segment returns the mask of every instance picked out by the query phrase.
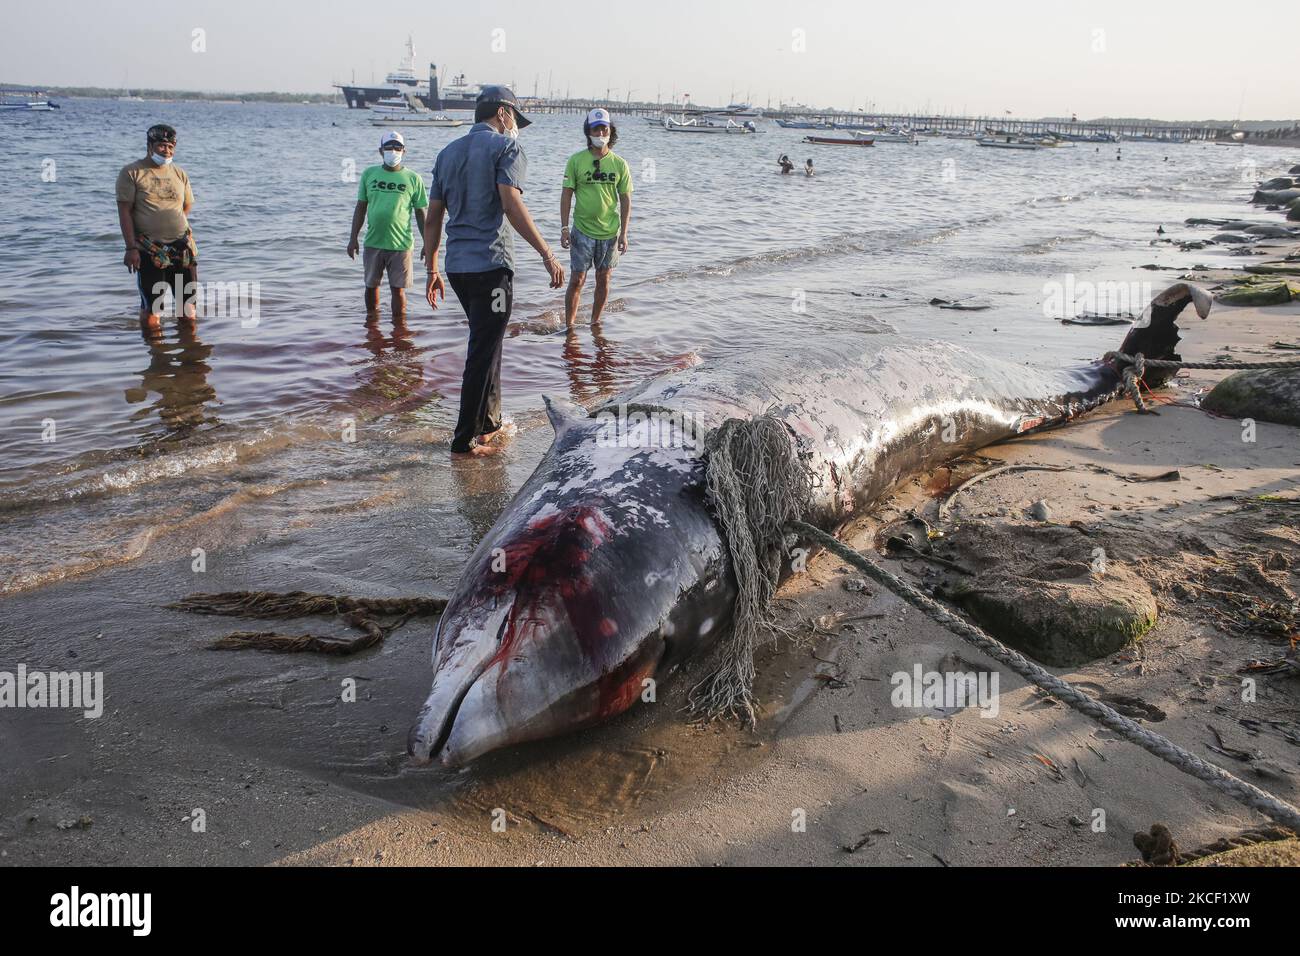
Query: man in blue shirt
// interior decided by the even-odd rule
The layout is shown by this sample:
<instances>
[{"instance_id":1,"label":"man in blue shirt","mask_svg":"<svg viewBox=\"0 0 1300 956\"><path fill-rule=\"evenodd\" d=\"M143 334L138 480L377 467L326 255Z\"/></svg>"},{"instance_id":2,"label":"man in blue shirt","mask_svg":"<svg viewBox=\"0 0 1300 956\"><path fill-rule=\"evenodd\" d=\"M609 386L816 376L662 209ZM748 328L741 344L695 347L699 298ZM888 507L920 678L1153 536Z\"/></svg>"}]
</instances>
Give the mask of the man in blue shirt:
<instances>
[{"instance_id":1,"label":"man in blue shirt","mask_svg":"<svg viewBox=\"0 0 1300 956\"><path fill-rule=\"evenodd\" d=\"M439 294L445 299L445 287L437 265L445 215L447 219L447 277L469 320L469 340L462 386L460 411L451 446L452 457L493 454L500 448L493 440L501 435L500 370L503 340L511 312L514 268L513 228L540 254L554 290L564 286L564 271L537 228L521 196L526 175L526 157L517 142L518 130L531 124L519 111L514 93L505 86L485 86L477 98L475 123L467 134L446 146L437 157L429 199L425 241L427 253L426 299L435 310Z\"/></svg>"}]
</instances>

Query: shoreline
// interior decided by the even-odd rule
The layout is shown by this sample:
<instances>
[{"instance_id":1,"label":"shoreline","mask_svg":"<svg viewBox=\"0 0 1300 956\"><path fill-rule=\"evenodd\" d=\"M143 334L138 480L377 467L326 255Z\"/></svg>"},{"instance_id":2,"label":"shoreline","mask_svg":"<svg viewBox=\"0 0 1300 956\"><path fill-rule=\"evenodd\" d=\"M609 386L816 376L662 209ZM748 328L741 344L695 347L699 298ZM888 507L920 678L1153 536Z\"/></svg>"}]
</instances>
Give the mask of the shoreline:
<instances>
[{"instance_id":1,"label":"shoreline","mask_svg":"<svg viewBox=\"0 0 1300 956\"><path fill-rule=\"evenodd\" d=\"M14 645L38 667L101 667L131 687L112 696L106 717L92 722L27 713L0 746L6 765L20 768L0 798L0 863L681 864L1114 865L1137 858L1131 835L1163 821L1188 848L1256 826L1261 819L1004 675L1000 714L903 712L889 706L887 674L953 659L978 662L978 654L888 593L849 593L837 561L823 553L780 592L785 624L830 621L836 636L763 652L758 669L768 716L755 735L728 726L690 727L675 711L690 675L672 681L663 703L573 737L532 746L455 775L405 769L399 753L407 722L427 688L428 629L409 624L364 659L340 661L207 652L202 641L232 628L218 619L185 619L152 603L190 586L160 565L111 570L5 599ZM1238 773L1230 758L1205 750L1221 734L1220 750L1254 750L1277 777L1251 780L1293 802L1300 796L1294 743L1266 721L1286 722L1300 695L1278 680L1254 711L1233 704L1235 667L1271 647L1220 634L1174 592L1180 569L1197 569L1195 541L1169 555L1170 524L1214 550L1263 535L1269 513L1240 516L1219 498L1300 486L1296 429L1260 423L1256 461L1241 458L1239 423L1178 406L1141 418L1126 401L1111 403L1067 427L981 450L978 457L1003 464L1107 465L1123 471L1181 471L1181 482L1128 485L1098 473L1033 473L990 480L962 494L962 523L1026 536L1039 525L1023 515L1035 500L1051 502L1053 526L1083 522L1101 534L1148 534L1150 554L1125 537L1134 564L1147 563L1162 615L1136 657L1126 653L1058 672L1108 693L1139 698L1165 715L1154 729ZM408 547L420 530L412 509L307 531L322 540L317 563L285 572L283 544L253 543L247 568L211 571L205 590L243 587L260 578L310 590L380 594L450 587L412 566ZM1188 361L1272 354L1271 341L1298 341L1300 303L1267 307L1216 306L1206 321L1184 316L1182 353ZM932 509L936 491L954 483L951 468L912 479L842 536L851 546L871 551L880 527L911 509ZM347 562L349 532L394 541L359 572ZM351 707L338 703L338 682L355 677L362 697ZM1196 371L1171 392L1213 383L1223 373ZM1106 809L1105 832L1073 824ZM796 809L806 813L806 833L789 829ZM504 810L504 834L489 825L496 809ZM1253 736L1239 720L1266 720ZM195 809L204 810L205 831L194 830ZM919 564L889 559L894 571Z\"/></svg>"}]
</instances>

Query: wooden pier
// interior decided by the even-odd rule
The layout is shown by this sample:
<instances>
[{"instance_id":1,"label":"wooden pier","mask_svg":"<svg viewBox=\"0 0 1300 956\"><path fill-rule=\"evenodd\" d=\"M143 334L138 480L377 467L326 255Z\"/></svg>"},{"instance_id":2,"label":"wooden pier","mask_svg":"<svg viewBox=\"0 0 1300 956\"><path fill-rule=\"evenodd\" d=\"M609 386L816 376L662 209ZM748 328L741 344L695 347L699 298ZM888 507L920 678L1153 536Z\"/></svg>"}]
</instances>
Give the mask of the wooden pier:
<instances>
[{"instance_id":1,"label":"wooden pier","mask_svg":"<svg viewBox=\"0 0 1300 956\"><path fill-rule=\"evenodd\" d=\"M1010 117L933 115L803 109L759 109L764 119L804 120L852 125L876 124L972 135L995 129L1014 135L1038 136L1053 133L1084 137L1100 134L1127 140L1151 140L1165 142L1260 142L1277 141L1277 131L1240 131L1230 127L1172 123L1091 123L1072 120L1035 119L1015 119ZM576 99L546 101L538 99L520 103L526 112L583 114L596 107L606 108L613 116L651 116L666 112L672 115L688 112L721 109L696 105Z\"/></svg>"}]
</instances>

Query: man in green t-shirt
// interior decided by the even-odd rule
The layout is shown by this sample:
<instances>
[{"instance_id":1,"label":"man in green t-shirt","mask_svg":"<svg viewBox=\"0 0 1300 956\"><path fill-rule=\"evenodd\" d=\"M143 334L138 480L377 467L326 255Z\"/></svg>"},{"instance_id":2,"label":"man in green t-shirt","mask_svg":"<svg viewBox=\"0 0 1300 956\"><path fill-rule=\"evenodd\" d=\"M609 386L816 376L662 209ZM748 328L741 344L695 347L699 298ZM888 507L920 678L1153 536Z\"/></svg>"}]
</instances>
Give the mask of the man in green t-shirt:
<instances>
[{"instance_id":1,"label":"man in green t-shirt","mask_svg":"<svg viewBox=\"0 0 1300 956\"><path fill-rule=\"evenodd\" d=\"M395 322L404 318L406 302L405 289L410 283L412 268L413 237L411 227L412 211L422 238L425 230L425 210L428 206L427 194L421 175L403 166L404 139L399 131L389 131L381 136L379 149L384 165L368 167L361 176L347 252L354 260L359 247L358 238L363 222L367 224L364 248L365 302L368 316L375 317L379 308L379 288L383 275L387 273L392 295L392 309Z\"/></svg>"},{"instance_id":2,"label":"man in green t-shirt","mask_svg":"<svg viewBox=\"0 0 1300 956\"><path fill-rule=\"evenodd\" d=\"M590 111L583 124L587 148L571 156L566 165L562 186L561 211L561 246L571 250L571 275L565 298L566 326L572 329L587 271L594 266L597 271L591 323L598 324L608 296L610 271L617 265L619 254L626 252L631 206L632 180L627 163L610 149L617 141L617 131L605 109L597 108ZM568 226L571 203L574 215L574 229Z\"/></svg>"}]
</instances>

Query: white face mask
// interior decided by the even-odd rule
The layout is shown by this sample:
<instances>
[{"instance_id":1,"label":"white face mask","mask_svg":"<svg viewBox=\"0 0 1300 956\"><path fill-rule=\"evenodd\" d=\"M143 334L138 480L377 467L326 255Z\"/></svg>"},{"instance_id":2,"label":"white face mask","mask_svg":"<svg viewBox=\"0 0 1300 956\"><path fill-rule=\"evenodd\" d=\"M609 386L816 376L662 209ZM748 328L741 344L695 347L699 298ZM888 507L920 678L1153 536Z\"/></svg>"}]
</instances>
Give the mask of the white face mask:
<instances>
[{"instance_id":1,"label":"white face mask","mask_svg":"<svg viewBox=\"0 0 1300 956\"><path fill-rule=\"evenodd\" d=\"M590 138L593 145L599 148L604 148L609 141L609 136L591 136Z\"/></svg>"},{"instance_id":2,"label":"white face mask","mask_svg":"<svg viewBox=\"0 0 1300 956\"><path fill-rule=\"evenodd\" d=\"M154 163L159 166L163 166L171 164L174 158L170 156L164 156L157 153L152 153L151 158Z\"/></svg>"},{"instance_id":3,"label":"white face mask","mask_svg":"<svg viewBox=\"0 0 1300 956\"><path fill-rule=\"evenodd\" d=\"M392 150L384 150L382 153L384 164L390 168L394 168L400 165L403 155L402 151Z\"/></svg>"},{"instance_id":4,"label":"white face mask","mask_svg":"<svg viewBox=\"0 0 1300 956\"><path fill-rule=\"evenodd\" d=\"M511 127L504 130L504 134L513 140L517 140L518 136L518 127Z\"/></svg>"}]
</instances>

